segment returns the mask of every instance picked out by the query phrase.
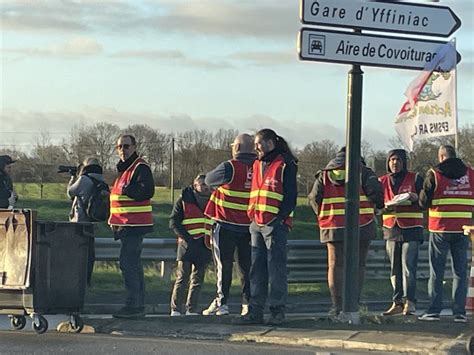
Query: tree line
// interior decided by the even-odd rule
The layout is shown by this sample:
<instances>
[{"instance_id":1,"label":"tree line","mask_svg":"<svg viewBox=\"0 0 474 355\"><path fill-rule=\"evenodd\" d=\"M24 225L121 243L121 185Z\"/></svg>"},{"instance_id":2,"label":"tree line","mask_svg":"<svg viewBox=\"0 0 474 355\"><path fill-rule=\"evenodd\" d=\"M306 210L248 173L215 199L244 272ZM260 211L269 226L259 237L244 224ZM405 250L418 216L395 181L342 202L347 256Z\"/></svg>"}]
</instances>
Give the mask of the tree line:
<instances>
[{"instance_id":1,"label":"tree line","mask_svg":"<svg viewBox=\"0 0 474 355\"><path fill-rule=\"evenodd\" d=\"M115 124L104 122L73 127L69 137L60 143L52 143L48 134L41 134L31 151L27 153L12 149L2 149L0 154L8 154L18 160L12 173L15 182L33 182L41 184L51 182L65 182L65 175L57 173L57 165L71 165L76 166L87 157L93 156L98 158L104 169L107 181L111 182L116 175L115 166L118 160L115 150L115 144L118 136L123 133L133 134L137 139L137 150L149 163L153 172L157 186L171 186L171 160L174 159L174 188L183 187L190 183L197 174L207 172L223 161L231 157L230 145L239 131L231 129L212 132L205 130L193 130L180 133L164 133L147 125L132 125L122 128ZM330 140L313 141L299 149L292 149L299 160L298 182L300 194L304 195L311 189L316 171L324 168L329 160L334 157L341 146ZM450 136L423 141L416 144L410 160L410 170L423 174L431 167L437 164L437 150L440 144L450 144L454 146L454 137ZM462 127L458 134L458 155L467 163L474 165L474 125L470 124ZM379 176L385 173L387 151L375 150L371 147L370 142L362 141L362 154L367 164L374 169ZM398 149L402 146L400 140L392 139L387 146Z\"/></svg>"}]
</instances>

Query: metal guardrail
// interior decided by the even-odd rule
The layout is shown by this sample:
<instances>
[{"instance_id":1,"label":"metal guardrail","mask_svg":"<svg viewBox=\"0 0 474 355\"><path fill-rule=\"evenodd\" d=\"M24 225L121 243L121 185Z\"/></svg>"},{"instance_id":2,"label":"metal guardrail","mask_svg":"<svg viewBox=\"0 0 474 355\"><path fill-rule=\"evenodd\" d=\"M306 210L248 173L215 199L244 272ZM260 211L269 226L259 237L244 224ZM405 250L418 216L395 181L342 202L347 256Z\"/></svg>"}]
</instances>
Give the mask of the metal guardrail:
<instances>
[{"instance_id":1,"label":"metal guardrail","mask_svg":"<svg viewBox=\"0 0 474 355\"><path fill-rule=\"evenodd\" d=\"M325 282L327 278L327 255L326 246L315 240L288 240L288 282L293 283L310 283ZM145 238L143 243L142 260L146 261L161 262L163 276L168 275L173 267L176 259L176 239L163 239ZM383 279L388 280L390 276L390 264L385 249L385 242L380 240L372 241L367 260L366 279ZM111 238L95 238L96 261L119 261L120 243ZM429 279L428 243L426 242L420 246L417 274L418 279ZM447 266L445 274L446 279L452 277L451 268ZM468 248L468 268L470 267L471 255L470 248Z\"/></svg>"}]
</instances>

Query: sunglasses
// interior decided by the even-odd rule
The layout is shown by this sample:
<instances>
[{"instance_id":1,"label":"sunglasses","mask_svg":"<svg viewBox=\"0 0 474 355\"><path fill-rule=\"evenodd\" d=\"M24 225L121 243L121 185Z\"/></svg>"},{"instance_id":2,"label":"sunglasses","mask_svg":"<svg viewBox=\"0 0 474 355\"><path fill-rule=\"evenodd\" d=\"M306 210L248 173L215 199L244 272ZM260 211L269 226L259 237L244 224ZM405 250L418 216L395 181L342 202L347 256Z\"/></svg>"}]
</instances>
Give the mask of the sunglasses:
<instances>
[{"instance_id":1,"label":"sunglasses","mask_svg":"<svg viewBox=\"0 0 474 355\"><path fill-rule=\"evenodd\" d=\"M117 146L116 144L116 149L121 149L125 150L129 149L131 145L129 144L118 144Z\"/></svg>"}]
</instances>

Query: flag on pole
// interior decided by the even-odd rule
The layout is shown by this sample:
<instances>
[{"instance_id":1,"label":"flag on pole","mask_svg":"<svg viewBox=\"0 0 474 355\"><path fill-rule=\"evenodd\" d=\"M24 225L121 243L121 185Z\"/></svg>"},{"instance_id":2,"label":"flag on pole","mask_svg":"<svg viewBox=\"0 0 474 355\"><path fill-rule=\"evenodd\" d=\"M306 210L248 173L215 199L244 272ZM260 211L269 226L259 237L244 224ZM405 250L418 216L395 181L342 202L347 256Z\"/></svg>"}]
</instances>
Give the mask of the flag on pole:
<instances>
[{"instance_id":1,"label":"flag on pole","mask_svg":"<svg viewBox=\"0 0 474 355\"><path fill-rule=\"evenodd\" d=\"M446 43L439 48L433 60L427 63L424 69L409 85L405 92L407 98L395 119L395 128L406 149L412 152L415 141L441 136L456 134L457 130L456 75L456 51L453 43Z\"/></svg>"}]
</instances>

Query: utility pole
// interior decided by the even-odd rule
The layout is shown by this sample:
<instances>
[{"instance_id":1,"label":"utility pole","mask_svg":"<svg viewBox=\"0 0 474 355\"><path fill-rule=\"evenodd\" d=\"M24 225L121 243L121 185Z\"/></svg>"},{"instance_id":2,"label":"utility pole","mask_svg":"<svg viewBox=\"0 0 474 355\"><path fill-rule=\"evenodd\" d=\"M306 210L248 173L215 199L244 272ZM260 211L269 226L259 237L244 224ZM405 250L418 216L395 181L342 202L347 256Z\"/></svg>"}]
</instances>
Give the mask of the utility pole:
<instances>
[{"instance_id":1,"label":"utility pole","mask_svg":"<svg viewBox=\"0 0 474 355\"><path fill-rule=\"evenodd\" d=\"M173 205L174 201L174 157L175 143L175 139L174 136L171 140L171 144L170 161L170 196L171 202Z\"/></svg>"}]
</instances>

